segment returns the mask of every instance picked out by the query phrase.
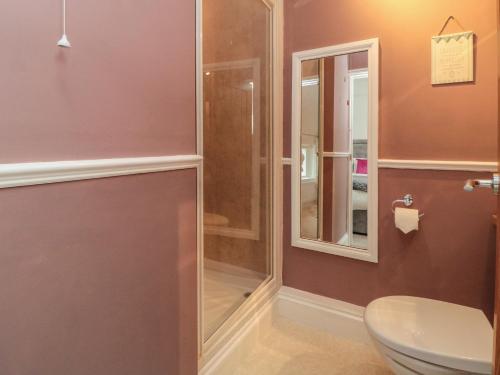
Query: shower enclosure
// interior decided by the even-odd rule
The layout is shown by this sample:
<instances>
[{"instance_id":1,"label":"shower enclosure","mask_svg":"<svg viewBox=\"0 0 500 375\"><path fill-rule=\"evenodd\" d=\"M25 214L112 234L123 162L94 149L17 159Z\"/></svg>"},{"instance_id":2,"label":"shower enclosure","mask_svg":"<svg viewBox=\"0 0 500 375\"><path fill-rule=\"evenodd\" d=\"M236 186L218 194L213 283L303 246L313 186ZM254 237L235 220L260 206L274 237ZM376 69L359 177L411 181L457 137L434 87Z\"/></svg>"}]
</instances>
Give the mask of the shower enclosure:
<instances>
[{"instance_id":1,"label":"shower enclosure","mask_svg":"<svg viewBox=\"0 0 500 375\"><path fill-rule=\"evenodd\" d=\"M203 128L203 257L202 302L202 338L204 342L210 339L235 311L251 298L253 293L272 278L272 235L273 231L272 196L273 178L272 125L273 9L272 4L262 0L202 0L202 69L202 91L201 108Z\"/></svg>"}]
</instances>

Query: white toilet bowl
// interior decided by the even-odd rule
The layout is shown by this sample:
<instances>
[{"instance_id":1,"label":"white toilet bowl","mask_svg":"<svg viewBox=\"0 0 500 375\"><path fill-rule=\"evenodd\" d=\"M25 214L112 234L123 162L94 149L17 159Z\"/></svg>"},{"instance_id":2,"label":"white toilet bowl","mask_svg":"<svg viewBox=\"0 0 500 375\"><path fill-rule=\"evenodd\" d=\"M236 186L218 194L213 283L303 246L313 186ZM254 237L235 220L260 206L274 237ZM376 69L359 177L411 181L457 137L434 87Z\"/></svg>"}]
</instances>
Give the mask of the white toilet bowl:
<instances>
[{"instance_id":1,"label":"white toilet bowl","mask_svg":"<svg viewBox=\"0 0 500 375\"><path fill-rule=\"evenodd\" d=\"M493 330L484 313L480 310L445 302L415 297L395 296L380 298L370 303L365 310L365 324L376 346L394 373L398 375L413 375L417 374L428 375L467 374L492 374Z\"/></svg>"}]
</instances>

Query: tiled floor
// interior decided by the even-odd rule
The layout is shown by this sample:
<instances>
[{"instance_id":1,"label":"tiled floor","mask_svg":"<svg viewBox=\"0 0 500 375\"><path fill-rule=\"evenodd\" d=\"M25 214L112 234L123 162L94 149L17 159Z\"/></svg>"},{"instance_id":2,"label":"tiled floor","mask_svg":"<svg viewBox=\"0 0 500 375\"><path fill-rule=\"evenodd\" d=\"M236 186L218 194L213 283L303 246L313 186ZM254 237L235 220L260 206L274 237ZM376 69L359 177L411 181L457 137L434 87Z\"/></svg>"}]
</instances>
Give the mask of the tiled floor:
<instances>
[{"instance_id":1,"label":"tiled floor","mask_svg":"<svg viewBox=\"0 0 500 375\"><path fill-rule=\"evenodd\" d=\"M379 355L372 346L362 343L337 338L331 334L303 326L284 318L280 318L274 321L270 329L260 339L251 352L245 355L238 368L232 370L230 374L239 375L357 375L391 375L392 373L386 366Z\"/></svg>"}]
</instances>

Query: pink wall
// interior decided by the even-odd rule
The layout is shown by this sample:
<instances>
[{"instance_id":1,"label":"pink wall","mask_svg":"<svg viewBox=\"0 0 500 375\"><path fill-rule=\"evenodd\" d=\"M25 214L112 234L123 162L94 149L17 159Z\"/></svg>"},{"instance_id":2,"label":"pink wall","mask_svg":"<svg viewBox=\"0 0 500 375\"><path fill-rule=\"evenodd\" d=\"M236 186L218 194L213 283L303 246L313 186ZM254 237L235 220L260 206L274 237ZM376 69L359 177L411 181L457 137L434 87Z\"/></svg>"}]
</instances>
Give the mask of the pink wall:
<instances>
[{"instance_id":1,"label":"pink wall","mask_svg":"<svg viewBox=\"0 0 500 375\"><path fill-rule=\"evenodd\" d=\"M368 68L368 54L365 50L364 52L353 53L349 54L349 70L364 69Z\"/></svg>"},{"instance_id":2,"label":"pink wall","mask_svg":"<svg viewBox=\"0 0 500 375\"><path fill-rule=\"evenodd\" d=\"M476 2L464 0L421 1L417 0L400 1L324 0L307 1L293 0L285 2L284 155L290 156L291 53L298 51L379 36L381 46L380 79L380 158L448 160L497 160L498 85L497 80L497 25L495 0ZM290 222L289 167L285 167L284 281L286 285L365 306L373 298L393 294L408 294L440 299L481 308L491 316L493 302L494 254L494 229L489 221L496 208L496 200L488 190L467 194L462 191L463 180L472 176L488 177L489 174L439 171L379 170L379 264L374 264L291 247L289 230ZM443 23L451 13L469 30L474 30L477 36L475 83L434 87L430 86L430 37L438 33ZM425 213L419 232L404 236L394 228L390 207L391 201L407 193L414 193L417 207ZM449 32L457 32L457 25L450 25Z\"/></svg>"},{"instance_id":3,"label":"pink wall","mask_svg":"<svg viewBox=\"0 0 500 375\"><path fill-rule=\"evenodd\" d=\"M114 374L197 374L196 315L196 226L196 172L192 170L0 190L0 205L3 219L0 228L1 247L0 258L0 331L0 374L73 374L109 375Z\"/></svg>"},{"instance_id":4,"label":"pink wall","mask_svg":"<svg viewBox=\"0 0 500 375\"><path fill-rule=\"evenodd\" d=\"M380 158L456 160L496 160L497 108L498 104L497 81L497 43L496 0L473 1L467 0L451 0L429 1L413 0L401 1L387 0L375 1L353 0L316 0L312 1L290 0L285 3L285 21L284 124L284 154L290 155L291 52L304 50L379 36L381 45L380 76ZM430 38L438 33L450 13L454 15L467 30L473 30L477 36L476 67L476 83L433 87L430 84ZM453 32L461 31L459 27L452 23L446 31ZM464 139L468 142L465 148Z\"/></svg>"},{"instance_id":5,"label":"pink wall","mask_svg":"<svg viewBox=\"0 0 500 375\"><path fill-rule=\"evenodd\" d=\"M96 374L197 374L196 292L196 173L190 170L0 190L0 331L0 374ZM195 153L195 2L166 0L104 2L95 0L68 1L68 33L74 48L63 51L54 45L60 36L60 0L9 0L3 2L0 14L0 43L2 47L0 66L0 163L185 154Z\"/></svg>"},{"instance_id":6,"label":"pink wall","mask_svg":"<svg viewBox=\"0 0 500 375\"><path fill-rule=\"evenodd\" d=\"M68 33L74 48L64 51L55 46L60 34L61 1L47 0L8 0L3 2L0 17L0 43L2 47L0 63L0 122L4 130L0 139L0 162L86 159L116 157L195 153L195 29L194 24L195 2L147 0L139 2L132 0L113 2L94 0L68 2Z\"/></svg>"},{"instance_id":7,"label":"pink wall","mask_svg":"<svg viewBox=\"0 0 500 375\"><path fill-rule=\"evenodd\" d=\"M290 242L290 169L286 167L284 177L284 285L364 306L374 299L382 296L404 294L444 300L481 308L491 317L493 302L494 266L495 257L495 229L491 222L491 214L496 211L496 198L485 190L470 194L462 191L463 181L471 175L466 172L413 171L382 169L379 174L380 182L384 188L379 191L379 264L371 263L293 247ZM414 193L415 204L425 215L421 223L420 231L406 236L394 228L391 203L396 197L400 197L409 192ZM489 174L479 173L478 177L487 178Z\"/></svg>"}]
</instances>

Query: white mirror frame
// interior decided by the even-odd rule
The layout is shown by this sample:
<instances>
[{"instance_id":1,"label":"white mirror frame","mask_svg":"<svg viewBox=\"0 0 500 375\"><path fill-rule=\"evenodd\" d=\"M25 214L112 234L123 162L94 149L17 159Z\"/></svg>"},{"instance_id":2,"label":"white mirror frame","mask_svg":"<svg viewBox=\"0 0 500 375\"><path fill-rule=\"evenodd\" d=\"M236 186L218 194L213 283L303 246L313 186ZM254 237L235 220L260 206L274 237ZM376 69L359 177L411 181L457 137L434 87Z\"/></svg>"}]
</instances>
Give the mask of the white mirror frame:
<instances>
[{"instance_id":1,"label":"white mirror frame","mask_svg":"<svg viewBox=\"0 0 500 375\"><path fill-rule=\"evenodd\" d=\"M379 42L378 38L371 39L310 50L297 52L292 55L293 70L292 83L292 175L291 182L292 192L291 196L292 218L292 246L377 263L378 259L378 113L379 91ZM303 238L300 237L301 229L301 172L301 101L302 61L358 52L368 51L369 114L368 119L368 223L368 250L344 246L322 241Z\"/></svg>"}]
</instances>

